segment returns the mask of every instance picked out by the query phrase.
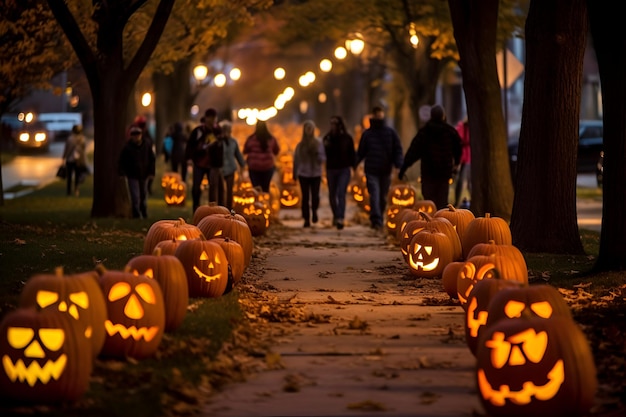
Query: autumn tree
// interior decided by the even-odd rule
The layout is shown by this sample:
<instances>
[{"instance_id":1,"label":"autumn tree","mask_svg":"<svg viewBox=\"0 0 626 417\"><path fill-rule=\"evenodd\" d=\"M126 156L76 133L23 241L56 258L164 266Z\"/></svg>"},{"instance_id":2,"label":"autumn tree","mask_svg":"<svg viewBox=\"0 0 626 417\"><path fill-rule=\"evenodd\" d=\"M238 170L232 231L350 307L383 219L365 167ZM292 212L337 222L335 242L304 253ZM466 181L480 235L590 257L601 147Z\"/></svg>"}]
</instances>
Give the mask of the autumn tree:
<instances>
[{"instance_id":1,"label":"autumn tree","mask_svg":"<svg viewBox=\"0 0 626 417\"><path fill-rule=\"evenodd\" d=\"M595 0L587 2L591 34L599 68L602 92L604 135L603 141L604 155L603 202L599 255L594 266L594 271L621 271L626 269L626 200L626 141L626 84L623 79L626 66L626 34L622 29L623 19L616 7L616 3Z\"/></svg>"},{"instance_id":2,"label":"autumn tree","mask_svg":"<svg viewBox=\"0 0 626 417\"><path fill-rule=\"evenodd\" d=\"M459 65L461 69L470 129L472 160L471 166L472 184L471 194L472 210L476 215L483 216L487 213L508 219L511 212L513 200L513 190L509 167L505 124L501 102L501 92L498 80L496 60L496 48L499 0L448 0L454 28L454 34L460 57Z\"/></svg>"},{"instance_id":3,"label":"autumn tree","mask_svg":"<svg viewBox=\"0 0 626 417\"><path fill-rule=\"evenodd\" d=\"M583 253L577 222L576 194L578 127L583 69L583 61L588 26L585 0L531 1L525 28L526 50L526 67L522 121L520 134L517 170L511 227L514 245L525 251L538 252L579 254Z\"/></svg>"},{"instance_id":4,"label":"autumn tree","mask_svg":"<svg viewBox=\"0 0 626 417\"><path fill-rule=\"evenodd\" d=\"M6 0L0 3L0 55L3 59L0 63L0 116L11 110L16 103L35 89L50 89L50 80L59 72L69 67L75 58L60 28L56 23L44 0ZM0 142L11 140L2 136L4 131L0 129ZM0 205L4 205L4 197L0 192ZM0 172L0 191L2 187L2 177Z\"/></svg>"}]
</instances>

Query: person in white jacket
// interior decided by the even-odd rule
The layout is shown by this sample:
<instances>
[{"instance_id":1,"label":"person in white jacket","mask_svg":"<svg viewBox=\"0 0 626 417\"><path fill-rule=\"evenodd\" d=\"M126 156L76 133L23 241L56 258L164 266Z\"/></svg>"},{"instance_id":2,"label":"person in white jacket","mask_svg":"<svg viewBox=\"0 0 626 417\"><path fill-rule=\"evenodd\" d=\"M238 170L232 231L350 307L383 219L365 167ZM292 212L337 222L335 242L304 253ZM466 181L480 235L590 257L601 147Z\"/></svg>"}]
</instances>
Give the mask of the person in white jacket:
<instances>
[{"instance_id":1,"label":"person in white jacket","mask_svg":"<svg viewBox=\"0 0 626 417\"><path fill-rule=\"evenodd\" d=\"M302 138L296 146L294 153L293 172L294 178L298 180L300 186L302 197L302 204L301 208L304 221L304 227L310 227L311 222L318 223L318 215L317 211L320 203L320 189L323 166L326 160L325 149L322 141L315 135L316 131L315 122L308 120L303 123L303 129Z\"/></svg>"}]
</instances>

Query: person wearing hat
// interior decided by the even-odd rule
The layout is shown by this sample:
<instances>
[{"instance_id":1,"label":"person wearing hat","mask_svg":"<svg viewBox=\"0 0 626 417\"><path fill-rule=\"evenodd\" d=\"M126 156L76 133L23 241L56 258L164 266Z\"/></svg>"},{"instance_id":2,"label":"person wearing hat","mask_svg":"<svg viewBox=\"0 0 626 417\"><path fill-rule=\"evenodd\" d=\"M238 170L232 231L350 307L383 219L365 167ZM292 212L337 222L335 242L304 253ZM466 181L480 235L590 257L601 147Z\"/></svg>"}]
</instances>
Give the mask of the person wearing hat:
<instances>
[{"instance_id":1,"label":"person wearing hat","mask_svg":"<svg viewBox=\"0 0 626 417\"><path fill-rule=\"evenodd\" d=\"M79 187L84 179L83 173L87 171L86 148L86 140L83 134L83 130L81 125L74 125L65 145L63 155L63 160L66 167L66 190L68 196L72 194L72 181L74 185L74 195L79 196Z\"/></svg>"},{"instance_id":2,"label":"person wearing hat","mask_svg":"<svg viewBox=\"0 0 626 417\"><path fill-rule=\"evenodd\" d=\"M440 210L448 206L450 180L456 174L460 161L462 150L461 138L455 128L447 123L445 112L442 106L436 105L431 108L431 118L417 133L413 139L404 157L404 161L398 175L399 180L404 180L406 170L416 162L421 159L421 180L422 194L425 200L432 200Z\"/></svg>"},{"instance_id":3,"label":"person wearing hat","mask_svg":"<svg viewBox=\"0 0 626 417\"><path fill-rule=\"evenodd\" d=\"M138 126L133 125L130 129L130 138L125 144L121 152L119 160L119 173L127 179L130 194L133 218L147 218L147 207L148 179L154 177L155 173L155 165L156 157L151 144L144 138L142 129Z\"/></svg>"}]
</instances>

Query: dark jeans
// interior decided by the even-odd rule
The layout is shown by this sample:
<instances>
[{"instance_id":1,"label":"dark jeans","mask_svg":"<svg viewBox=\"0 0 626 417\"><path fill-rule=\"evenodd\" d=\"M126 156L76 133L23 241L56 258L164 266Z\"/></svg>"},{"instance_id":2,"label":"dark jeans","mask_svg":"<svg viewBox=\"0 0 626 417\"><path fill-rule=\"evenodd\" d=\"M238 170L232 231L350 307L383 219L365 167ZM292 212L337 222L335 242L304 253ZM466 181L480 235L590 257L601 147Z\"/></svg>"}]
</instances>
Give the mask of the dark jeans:
<instances>
[{"instance_id":1,"label":"dark jeans","mask_svg":"<svg viewBox=\"0 0 626 417\"><path fill-rule=\"evenodd\" d=\"M67 161L66 164L67 173L66 180L66 187L67 195L70 195L72 190L72 179L74 183L74 191L78 190L80 184L79 179L79 172L77 163L75 161L71 162Z\"/></svg>"},{"instance_id":2,"label":"dark jeans","mask_svg":"<svg viewBox=\"0 0 626 417\"><path fill-rule=\"evenodd\" d=\"M391 182L391 178L390 173L379 175L368 173L366 173L366 177L367 189L370 196L370 221L372 227L383 227L383 217L386 210L386 201Z\"/></svg>"},{"instance_id":3,"label":"dark jeans","mask_svg":"<svg viewBox=\"0 0 626 417\"><path fill-rule=\"evenodd\" d=\"M188 169L186 161L181 161L183 162L173 159L171 159L171 167L173 172L177 172L179 171L179 167L180 165L180 170L181 178L183 182L186 182L187 172Z\"/></svg>"},{"instance_id":4,"label":"dark jeans","mask_svg":"<svg viewBox=\"0 0 626 417\"><path fill-rule=\"evenodd\" d=\"M343 221L345 217L347 187L349 183L351 174L351 169L347 166L346 168L336 169L327 169L326 175L328 184L329 198L330 205L333 215L333 219L336 223L337 219Z\"/></svg>"},{"instance_id":5,"label":"dark jeans","mask_svg":"<svg viewBox=\"0 0 626 417\"><path fill-rule=\"evenodd\" d=\"M225 206L225 191L224 180L221 168L211 168L209 171L209 188L208 192L209 202L214 202L221 206Z\"/></svg>"},{"instance_id":6,"label":"dark jeans","mask_svg":"<svg viewBox=\"0 0 626 417\"><path fill-rule=\"evenodd\" d=\"M310 222L312 212L314 224L317 220L317 212L320 202L320 191L321 177L308 177L298 176L302 197L302 204L301 206L302 216L306 223Z\"/></svg>"},{"instance_id":7,"label":"dark jeans","mask_svg":"<svg viewBox=\"0 0 626 417\"><path fill-rule=\"evenodd\" d=\"M422 178L422 185L421 183L422 194L425 200L432 200L438 209L442 209L447 207L449 199L449 193L450 189L449 178Z\"/></svg>"},{"instance_id":8,"label":"dark jeans","mask_svg":"<svg viewBox=\"0 0 626 417\"><path fill-rule=\"evenodd\" d=\"M235 173L228 175L224 175L225 191L225 206L230 210L232 210L233 202L233 193L234 181Z\"/></svg>"},{"instance_id":9,"label":"dark jeans","mask_svg":"<svg viewBox=\"0 0 626 417\"><path fill-rule=\"evenodd\" d=\"M275 170L273 167L271 170L265 171L260 171L248 170L250 180L254 188L255 187L260 186L263 192L269 192L270 184Z\"/></svg>"},{"instance_id":10,"label":"dark jeans","mask_svg":"<svg viewBox=\"0 0 626 417\"><path fill-rule=\"evenodd\" d=\"M133 218L141 218L139 217L147 218L147 199L146 201L148 181L146 179L128 178L127 179L130 194L132 213Z\"/></svg>"},{"instance_id":11,"label":"dark jeans","mask_svg":"<svg viewBox=\"0 0 626 417\"><path fill-rule=\"evenodd\" d=\"M193 213L200 205L201 191L201 187L202 181L206 175L207 179L210 180L210 168L202 168L194 164L193 168L192 177L192 193L193 209Z\"/></svg>"}]
</instances>

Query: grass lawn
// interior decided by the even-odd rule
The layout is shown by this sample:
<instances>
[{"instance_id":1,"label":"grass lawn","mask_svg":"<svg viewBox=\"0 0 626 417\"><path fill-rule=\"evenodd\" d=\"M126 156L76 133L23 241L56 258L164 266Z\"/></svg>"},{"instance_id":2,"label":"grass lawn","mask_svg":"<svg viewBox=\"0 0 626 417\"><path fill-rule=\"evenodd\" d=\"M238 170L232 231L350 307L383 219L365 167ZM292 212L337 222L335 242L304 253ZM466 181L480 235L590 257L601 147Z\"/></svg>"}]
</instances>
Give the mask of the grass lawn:
<instances>
[{"instance_id":1,"label":"grass lawn","mask_svg":"<svg viewBox=\"0 0 626 417\"><path fill-rule=\"evenodd\" d=\"M170 208L166 207L159 181L154 183L154 195L149 198L148 219L90 219L92 188L92 177L81 187L81 197L66 197L64 181L58 181L17 199L6 200L0 211L0 318L17 307L19 295L25 281L35 274L53 274L56 267L62 266L67 275L92 270L101 262L108 270L121 270L132 257L142 254L144 236L155 220L183 218L191 222L191 206ZM180 415L201 405L201 397L219 383L210 371L213 361L224 343L231 337L234 327L243 319L236 289L222 297L214 299L192 299L182 326L172 333L166 333L155 357L139 361L127 360L97 359L88 391L77 403L50 407L9 407L6 400L0 401L0 415L31 415L39 411L48 415L131 416L135 417L165 415L167 410L177 409Z\"/></svg>"}]
</instances>

